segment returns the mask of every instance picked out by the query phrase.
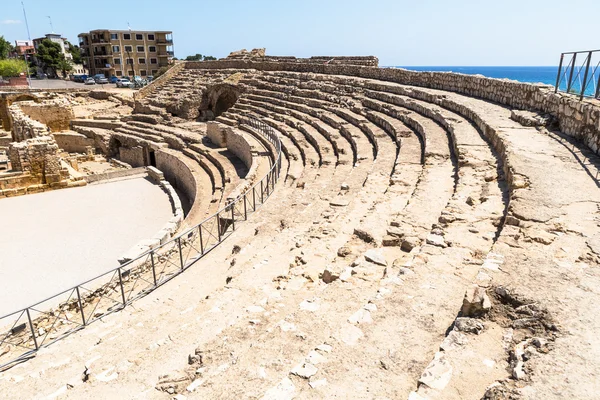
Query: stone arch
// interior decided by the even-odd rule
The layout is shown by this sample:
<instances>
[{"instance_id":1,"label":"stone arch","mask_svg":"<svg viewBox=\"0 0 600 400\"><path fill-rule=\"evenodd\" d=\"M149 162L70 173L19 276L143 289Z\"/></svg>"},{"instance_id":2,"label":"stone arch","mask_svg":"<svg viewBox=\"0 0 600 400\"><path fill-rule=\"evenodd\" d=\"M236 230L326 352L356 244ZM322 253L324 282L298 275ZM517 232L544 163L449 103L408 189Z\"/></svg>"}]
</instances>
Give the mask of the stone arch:
<instances>
[{"instance_id":1,"label":"stone arch","mask_svg":"<svg viewBox=\"0 0 600 400\"><path fill-rule=\"evenodd\" d=\"M200 108L200 119L205 121L208 120L212 120L225 112L229 109L236 103L242 92L241 88L237 85L228 83L220 83L207 88L203 96Z\"/></svg>"}]
</instances>

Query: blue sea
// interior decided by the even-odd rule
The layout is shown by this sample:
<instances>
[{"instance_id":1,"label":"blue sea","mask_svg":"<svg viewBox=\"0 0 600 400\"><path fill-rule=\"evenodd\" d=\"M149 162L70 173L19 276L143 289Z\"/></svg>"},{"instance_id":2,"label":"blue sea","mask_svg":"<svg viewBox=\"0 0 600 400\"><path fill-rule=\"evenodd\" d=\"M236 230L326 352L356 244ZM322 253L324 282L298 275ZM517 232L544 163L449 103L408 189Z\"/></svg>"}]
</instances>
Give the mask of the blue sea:
<instances>
[{"instance_id":1,"label":"blue sea","mask_svg":"<svg viewBox=\"0 0 600 400\"><path fill-rule=\"evenodd\" d=\"M502 67L494 66L408 66L399 66L396 68L403 68L418 71L435 71L452 72L466 74L478 74L493 78L506 78L523 82L538 83L542 83L555 85L558 66L506 66Z\"/></svg>"}]
</instances>

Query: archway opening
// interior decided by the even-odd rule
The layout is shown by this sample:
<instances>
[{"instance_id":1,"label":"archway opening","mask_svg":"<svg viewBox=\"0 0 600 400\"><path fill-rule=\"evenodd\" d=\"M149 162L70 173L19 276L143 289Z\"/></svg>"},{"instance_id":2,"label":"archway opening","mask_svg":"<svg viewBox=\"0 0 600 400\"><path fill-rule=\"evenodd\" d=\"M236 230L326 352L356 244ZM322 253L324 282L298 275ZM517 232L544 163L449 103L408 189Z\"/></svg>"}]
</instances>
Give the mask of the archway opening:
<instances>
[{"instance_id":1,"label":"archway opening","mask_svg":"<svg viewBox=\"0 0 600 400\"><path fill-rule=\"evenodd\" d=\"M238 96L236 92L232 90L224 90L217 98L214 104L213 108L213 112L216 118L222 114L232 107L237 102Z\"/></svg>"}]
</instances>

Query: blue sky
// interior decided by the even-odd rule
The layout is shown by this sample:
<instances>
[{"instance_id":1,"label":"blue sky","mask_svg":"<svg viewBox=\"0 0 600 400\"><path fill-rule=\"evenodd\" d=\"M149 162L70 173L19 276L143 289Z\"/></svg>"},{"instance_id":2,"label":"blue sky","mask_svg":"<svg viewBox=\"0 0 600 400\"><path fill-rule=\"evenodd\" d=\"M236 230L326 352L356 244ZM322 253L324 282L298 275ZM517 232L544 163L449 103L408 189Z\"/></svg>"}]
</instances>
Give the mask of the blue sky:
<instances>
[{"instance_id":1,"label":"blue sky","mask_svg":"<svg viewBox=\"0 0 600 400\"><path fill-rule=\"evenodd\" d=\"M317 55L377 55L381 65L556 65L561 51L600 49L597 28L593 22L600 13L600 0L502 0L498 1L484 0L360 0L170 0L123 1L106 8L101 1L95 5L65 0L24 0L32 38L39 37L51 31L47 15L52 17L54 30L76 43L78 33L96 29L127 29L128 21L133 29L148 30L173 30L175 56L182 58L188 55L198 53L224 57L231 51L243 48L267 47L267 54L304 56ZM10 41L28 39L20 0L0 0L0 34Z\"/></svg>"}]
</instances>

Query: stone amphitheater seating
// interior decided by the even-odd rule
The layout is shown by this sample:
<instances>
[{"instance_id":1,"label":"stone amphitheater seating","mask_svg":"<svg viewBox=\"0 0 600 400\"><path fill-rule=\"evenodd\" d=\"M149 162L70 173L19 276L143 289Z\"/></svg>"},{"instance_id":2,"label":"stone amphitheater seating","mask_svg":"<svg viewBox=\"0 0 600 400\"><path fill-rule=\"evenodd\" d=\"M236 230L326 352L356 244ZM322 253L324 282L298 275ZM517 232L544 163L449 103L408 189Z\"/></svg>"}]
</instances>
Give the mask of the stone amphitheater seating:
<instances>
[{"instance_id":1,"label":"stone amphitheater seating","mask_svg":"<svg viewBox=\"0 0 600 400\"><path fill-rule=\"evenodd\" d=\"M334 398L340 388L348 388L360 397L377 396L392 398L477 398L527 387L532 398L586 398L596 384L584 376L570 377L557 395L546 381L559 378L565 368L600 370L590 332L600 333L593 307L576 307L600 282L600 273L587 267L598 263L600 230L597 225L600 190L579 160L598 165L598 156L562 132L523 126L511 119L510 103L510 96L477 92L469 86L460 90L451 76L448 91L411 75L405 83L371 76L388 74L364 67L324 67L316 62L253 63L248 61L187 64L180 72L136 101L135 113L128 121L73 121L73 129L95 140L98 147L111 152L111 138L147 145L187 165L195 181L191 224L217 208L230 195L248 186L243 176L262 176L273 161L272 149L242 121L252 115L279 132L284 153L282 178L269 204L233 235L231 244L216 249L185 275L184 281L156 292L155 297L172 301L160 316L161 331L144 330L145 343L132 346L127 340L116 340L111 350L96 361L98 371L117 365L126 353L135 373L124 370L117 386L127 389L133 380L155 380L157 389L206 398L221 396L279 398ZM241 94L234 105L215 119L245 136L255 155L252 167L240 166L235 157L208 144L198 132L166 125L173 121L198 117L199 108L207 106L203 93L224 82L233 82ZM488 292L494 312L481 320L486 329L478 335L459 331L457 316L469 316L463 306L464 294L475 286ZM135 314L127 309L115 317L124 327L112 334L121 339L137 326L156 324L156 315ZM530 345L552 342L525 359L513 349ZM90 355L73 351L70 356L83 363ZM78 389L90 396L107 386ZM66 373L62 370L47 369L46 379ZM50 356L39 356L35 368L43 368ZM194 309L195 317L180 323L187 309ZM150 342L155 343L151 359L143 354ZM565 132L571 129L570 121L559 121ZM189 371L203 369L201 377ZM159 367L154 361L169 360Z\"/></svg>"}]
</instances>

